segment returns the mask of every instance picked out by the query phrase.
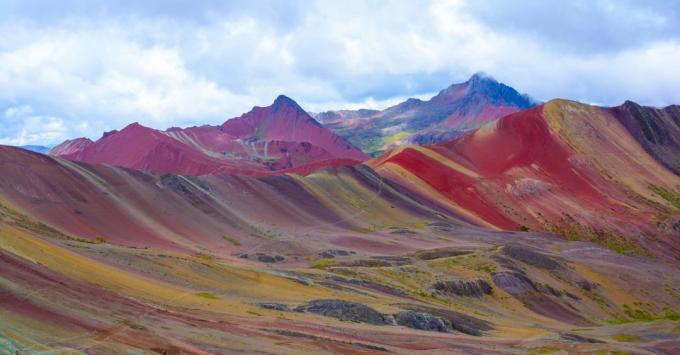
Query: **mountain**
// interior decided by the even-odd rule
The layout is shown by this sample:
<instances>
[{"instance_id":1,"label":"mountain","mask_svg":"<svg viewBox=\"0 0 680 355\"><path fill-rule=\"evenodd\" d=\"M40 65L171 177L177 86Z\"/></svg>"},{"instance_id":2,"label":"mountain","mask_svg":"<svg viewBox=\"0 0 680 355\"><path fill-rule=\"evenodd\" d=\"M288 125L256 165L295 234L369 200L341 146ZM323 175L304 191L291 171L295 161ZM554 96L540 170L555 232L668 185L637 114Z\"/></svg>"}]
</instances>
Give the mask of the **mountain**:
<instances>
[{"instance_id":1,"label":"mountain","mask_svg":"<svg viewBox=\"0 0 680 355\"><path fill-rule=\"evenodd\" d=\"M528 96L520 94L514 89L484 74L474 74L467 82L449 86L427 101L412 98L382 111L366 110L353 111L349 110L324 112L314 115L321 123L366 152L375 155L393 146L407 143L426 144L449 140L469 131L508 114L533 107L535 103Z\"/></svg>"},{"instance_id":2,"label":"mountain","mask_svg":"<svg viewBox=\"0 0 680 355\"><path fill-rule=\"evenodd\" d=\"M672 353L679 348L680 292L680 177L677 173L677 107L653 108L627 102L617 107L599 107L566 100L555 100L497 118L446 141L425 145L398 145L376 158L359 162L365 155L310 117L295 102L283 96L267 107L258 107L221 125L156 130L134 123L118 131L107 132L95 142L83 138L66 142L47 155L0 145L0 352L13 354L34 352L207 354L216 353L485 353L543 353L566 349L574 353ZM429 101L410 100L389 114L397 121L427 127L426 120L413 120L413 111L446 125L435 111L447 105L468 108L448 115L457 123L484 120L471 109L486 107L495 89L504 108L512 94L490 81L451 87ZM377 113L343 112L331 117L351 117L361 126Z\"/></svg>"},{"instance_id":3,"label":"mountain","mask_svg":"<svg viewBox=\"0 0 680 355\"><path fill-rule=\"evenodd\" d=\"M424 147L409 146L396 148L369 163L377 172L436 200L448 200L455 212L469 216L479 224L506 230L533 230L553 232L571 240L589 240L621 252L657 255L680 261L680 247L676 240L680 232L680 177L663 165L665 158L673 151L658 145L645 149L621 122L631 122L623 113L638 105L629 103L617 108L604 108L563 100L553 100L541 106L506 116L457 139ZM656 115L648 119L641 116L646 125L654 125ZM663 111L642 109L649 114Z\"/></svg>"},{"instance_id":4,"label":"mountain","mask_svg":"<svg viewBox=\"0 0 680 355\"><path fill-rule=\"evenodd\" d=\"M53 146L32 145L24 145L22 146L17 146L20 148L39 153L45 154L49 152L53 147Z\"/></svg>"},{"instance_id":5,"label":"mountain","mask_svg":"<svg viewBox=\"0 0 680 355\"><path fill-rule=\"evenodd\" d=\"M173 172L200 175L222 172L249 174L262 174L272 171L295 168L310 164L321 166L320 162L327 161L332 165L335 160L353 160L354 164L366 159L366 155L346 141L320 125L290 98L279 96L272 105L265 107L256 107L240 117L228 120L221 126L206 126L182 128L171 128L165 131L156 130L134 123L119 131L108 132L95 142L82 138L65 142L53 149L50 154L72 160L94 163L105 163L125 167L165 173Z\"/></svg>"},{"instance_id":6,"label":"mountain","mask_svg":"<svg viewBox=\"0 0 680 355\"><path fill-rule=\"evenodd\" d=\"M94 144L94 142L87 138L77 138L75 139L67 140L52 148L48 153L52 155L59 156L65 156L78 154L86 149L90 146Z\"/></svg>"},{"instance_id":7,"label":"mountain","mask_svg":"<svg viewBox=\"0 0 680 355\"><path fill-rule=\"evenodd\" d=\"M680 303L675 294L680 286L677 264L627 250L613 251L586 241L569 241L544 232L502 231L498 227L515 228L527 210L551 218L566 206L569 213L604 213L600 207L615 205L587 187L602 187L578 139L573 151L564 144L566 137L598 137L584 130L592 120L594 132L617 122L603 110L569 102L553 102L527 112L512 115L455 141L428 147L399 148L372 164L382 175L364 165L325 168L307 176L281 174L258 177L226 174L197 176L154 173L102 164L83 163L0 145L0 282L0 347L10 353L45 351L104 353L371 353L427 351L441 353L539 352L566 347L575 352L667 352L680 344L676 334ZM648 193L649 201L609 188L602 192L631 205L612 210L607 222L626 215L633 226L644 226L650 210L671 210L667 202ZM651 170L641 178L669 188L678 179L643 154L640 162L616 180L636 188L642 164ZM104 139L119 135L165 142L168 136L133 125ZM624 134L624 146L601 143L591 149L622 149L627 153L647 154ZM500 185L506 178L539 178L552 185L545 190L540 183ZM615 155L604 164L628 163L628 155ZM602 137L609 139L626 132L619 125ZM513 210L520 199L525 199L527 208ZM569 193L578 205L572 206L565 200ZM538 231L536 219L525 222ZM510 202L505 208L495 199ZM580 135L566 134L577 128Z\"/></svg>"},{"instance_id":8,"label":"mountain","mask_svg":"<svg viewBox=\"0 0 680 355\"><path fill-rule=\"evenodd\" d=\"M661 109L641 106L631 101L627 101L622 105L611 110L617 119L642 146L647 152L653 156L669 169L680 176L680 106L674 105Z\"/></svg>"}]
</instances>

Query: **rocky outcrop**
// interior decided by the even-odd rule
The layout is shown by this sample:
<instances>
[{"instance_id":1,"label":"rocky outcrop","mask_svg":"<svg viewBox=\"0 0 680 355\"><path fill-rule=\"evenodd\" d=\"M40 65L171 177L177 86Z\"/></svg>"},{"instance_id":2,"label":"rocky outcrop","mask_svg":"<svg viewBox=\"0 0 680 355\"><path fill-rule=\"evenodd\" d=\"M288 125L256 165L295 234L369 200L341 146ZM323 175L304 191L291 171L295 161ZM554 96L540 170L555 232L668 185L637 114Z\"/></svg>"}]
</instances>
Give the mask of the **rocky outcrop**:
<instances>
[{"instance_id":1,"label":"rocky outcrop","mask_svg":"<svg viewBox=\"0 0 680 355\"><path fill-rule=\"evenodd\" d=\"M297 312L311 313L339 319L345 321L349 321L377 325L392 324L391 319L370 307L360 303L330 299L321 299L312 301L304 305L299 306L294 309Z\"/></svg>"},{"instance_id":2,"label":"rocky outcrop","mask_svg":"<svg viewBox=\"0 0 680 355\"><path fill-rule=\"evenodd\" d=\"M356 254L354 251L338 250L332 249L330 250L326 250L317 254L322 258L334 258L337 256L347 256L351 255Z\"/></svg>"},{"instance_id":3,"label":"rocky outcrop","mask_svg":"<svg viewBox=\"0 0 680 355\"><path fill-rule=\"evenodd\" d=\"M631 101L627 101L622 105L611 109L611 111L617 119L640 144L644 149L658 161L676 174L680 175L680 160L676 157L680 156L680 106L675 105L663 108L645 107Z\"/></svg>"},{"instance_id":4,"label":"rocky outcrop","mask_svg":"<svg viewBox=\"0 0 680 355\"><path fill-rule=\"evenodd\" d=\"M481 336L486 331L493 330L492 323L469 315L448 309L437 308L433 307L411 304L398 304L399 307L416 312L427 313L445 320L450 324L451 329L466 334L476 336Z\"/></svg>"},{"instance_id":5,"label":"rocky outcrop","mask_svg":"<svg viewBox=\"0 0 680 355\"><path fill-rule=\"evenodd\" d=\"M450 296L473 297L479 298L492 293L493 288L487 281L479 279L477 280L460 280L438 281L431 286L434 292L441 295Z\"/></svg>"},{"instance_id":6,"label":"rocky outcrop","mask_svg":"<svg viewBox=\"0 0 680 355\"><path fill-rule=\"evenodd\" d=\"M448 320L432 315L428 313L411 311L402 311L394 315L394 319L398 325L404 326L415 329L440 332L448 332L452 328L450 323Z\"/></svg>"},{"instance_id":7,"label":"rocky outcrop","mask_svg":"<svg viewBox=\"0 0 680 355\"><path fill-rule=\"evenodd\" d=\"M503 254L504 254L514 259L535 267L550 270L554 270L560 268L561 264L553 257L543 254L522 246L512 245L503 247Z\"/></svg>"},{"instance_id":8,"label":"rocky outcrop","mask_svg":"<svg viewBox=\"0 0 680 355\"><path fill-rule=\"evenodd\" d=\"M581 336L577 334L571 333L562 333L561 335L560 333L560 338L567 341L581 343L593 343L591 344L600 343L607 343L598 339L597 339L586 337Z\"/></svg>"},{"instance_id":9,"label":"rocky outcrop","mask_svg":"<svg viewBox=\"0 0 680 355\"><path fill-rule=\"evenodd\" d=\"M245 254L243 254L239 255L239 258L246 259L254 259L260 262L265 263L272 263L283 262L286 258L280 255L274 255L274 256L262 253L257 253L253 255Z\"/></svg>"},{"instance_id":10,"label":"rocky outcrop","mask_svg":"<svg viewBox=\"0 0 680 355\"><path fill-rule=\"evenodd\" d=\"M439 249L434 249L419 251L414 254L414 256L422 260L432 260L442 258L452 257L456 256L467 255L473 252L468 250L463 250L455 248L437 248ZM441 225L435 224L431 224L431 226L441 227Z\"/></svg>"},{"instance_id":11,"label":"rocky outcrop","mask_svg":"<svg viewBox=\"0 0 680 355\"><path fill-rule=\"evenodd\" d=\"M494 282L496 286L513 295L522 294L536 289L534 282L530 279L523 273L511 271L495 273L492 276Z\"/></svg>"},{"instance_id":12,"label":"rocky outcrop","mask_svg":"<svg viewBox=\"0 0 680 355\"><path fill-rule=\"evenodd\" d=\"M260 303L259 306L266 309L281 311L290 311L290 309L288 305L279 303Z\"/></svg>"},{"instance_id":13,"label":"rocky outcrop","mask_svg":"<svg viewBox=\"0 0 680 355\"><path fill-rule=\"evenodd\" d=\"M591 291L599 286L598 285L597 283L588 282L590 281L583 279L585 280L581 280L577 281L577 285L580 286L578 287L585 291Z\"/></svg>"},{"instance_id":14,"label":"rocky outcrop","mask_svg":"<svg viewBox=\"0 0 680 355\"><path fill-rule=\"evenodd\" d=\"M564 293L555 289L551 286L546 284L542 284L532 281L525 272L519 271L504 271L492 274L494 283L500 288L510 294L523 303L526 307L539 314L571 324L578 325L585 325L590 324L582 316L574 312L573 308L562 296L567 295L571 300L578 301L579 297L569 293Z\"/></svg>"}]
</instances>

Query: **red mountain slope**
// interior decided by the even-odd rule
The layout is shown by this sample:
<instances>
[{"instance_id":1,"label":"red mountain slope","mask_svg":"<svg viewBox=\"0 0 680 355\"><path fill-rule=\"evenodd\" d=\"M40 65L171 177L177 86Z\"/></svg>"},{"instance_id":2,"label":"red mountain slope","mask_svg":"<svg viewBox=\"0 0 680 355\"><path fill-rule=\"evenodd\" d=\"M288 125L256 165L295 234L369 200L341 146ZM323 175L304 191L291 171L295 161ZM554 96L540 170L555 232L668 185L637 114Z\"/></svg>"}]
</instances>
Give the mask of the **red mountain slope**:
<instances>
[{"instance_id":1,"label":"red mountain slope","mask_svg":"<svg viewBox=\"0 0 680 355\"><path fill-rule=\"evenodd\" d=\"M680 178L654 159L617 120L611 110L562 100L554 100L544 105L508 116L453 141L424 147L408 147L397 149L369 163L382 175L396 180L432 198L445 198L451 202L451 208L468 215L479 223L506 229L526 229L552 231L572 239L594 240L619 251L638 252L650 251L679 258L680 249L674 239L680 232Z\"/></svg>"},{"instance_id":2,"label":"red mountain slope","mask_svg":"<svg viewBox=\"0 0 680 355\"><path fill-rule=\"evenodd\" d=\"M94 163L103 163L137 169L153 171L163 174L178 171L189 174L196 175L206 174L217 171L221 166L227 163L215 158L203 154L159 131L133 123L117 133L106 136L82 150L72 154L60 155L63 157L72 160Z\"/></svg>"},{"instance_id":3,"label":"red mountain slope","mask_svg":"<svg viewBox=\"0 0 680 355\"><path fill-rule=\"evenodd\" d=\"M279 141L308 142L315 146L322 148L334 157L339 157L360 160L366 159L367 155L336 135L328 129L323 127L293 101L289 97L279 96L270 107L257 107L238 118L227 121L221 126L224 132L241 139L263 141Z\"/></svg>"},{"instance_id":4,"label":"red mountain slope","mask_svg":"<svg viewBox=\"0 0 680 355\"><path fill-rule=\"evenodd\" d=\"M355 164L366 159L366 155L327 129L322 127L293 101L282 95L269 107L257 107L240 117L227 121L221 126L203 126L184 129L176 128L160 131L145 127L135 123L122 130L108 133L94 143L84 138L66 142L54 148L50 154L72 160L96 163L103 163L163 173L172 172L199 175L221 172L249 174L264 174L271 171L312 165L322 167L324 161L352 160Z\"/></svg>"},{"instance_id":5,"label":"red mountain slope","mask_svg":"<svg viewBox=\"0 0 680 355\"><path fill-rule=\"evenodd\" d=\"M77 139L69 140L65 141L51 149L49 153L53 155L64 156L74 154L84 150L89 146L93 144L94 142L87 138L75 138Z\"/></svg>"}]
</instances>

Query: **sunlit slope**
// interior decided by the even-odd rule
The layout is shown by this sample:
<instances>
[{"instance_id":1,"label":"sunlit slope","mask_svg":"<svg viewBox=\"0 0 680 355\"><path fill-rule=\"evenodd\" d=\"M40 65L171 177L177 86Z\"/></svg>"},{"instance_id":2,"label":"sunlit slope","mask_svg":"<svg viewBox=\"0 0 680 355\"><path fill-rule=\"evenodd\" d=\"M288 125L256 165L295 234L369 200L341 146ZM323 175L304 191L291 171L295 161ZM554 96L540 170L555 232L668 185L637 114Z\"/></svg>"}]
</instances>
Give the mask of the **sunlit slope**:
<instances>
[{"instance_id":1,"label":"sunlit slope","mask_svg":"<svg viewBox=\"0 0 680 355\"><path fill-rule=\"evenodd\" d=\"M652 157L613 115L611 110L564 100L554 100L535 108L507 116L454 141L423 147L406 147L397 149L368 163L379 173L415 190L450 201L460 213L478 217L480 224L488 224L502 229L551 231L571 239L592 240L621 252L658 254L677 259L680 255L677 237L680 233L680 178Z\"/></svg>"},{"instance_id":2,"label":"sunlit slope","mask_svg":"<svg viewBox=\"0 0 680 355\"><path fill-rule=\"evenodd\" d=\"M286 175L247 177L223 174L197 177L170 174L161 176L143 172L109 166L84 164L32 153L9 147L0 147L0 165L4 174L0 184L0 195L6 203L63 233L90 241L104 241L140 247L152 247L185 251L214 250L224 253L233 253L283 240L303 244L306 237L313 243L323 244L331 241L313 237L317 233L339 234L348 230L363 231L390 226L405 226L421 225L433 220L457 220L440 213L437 204L411 197L366 167L341 167L322 170L305 177Z\"/></svg>"}]
</instances>

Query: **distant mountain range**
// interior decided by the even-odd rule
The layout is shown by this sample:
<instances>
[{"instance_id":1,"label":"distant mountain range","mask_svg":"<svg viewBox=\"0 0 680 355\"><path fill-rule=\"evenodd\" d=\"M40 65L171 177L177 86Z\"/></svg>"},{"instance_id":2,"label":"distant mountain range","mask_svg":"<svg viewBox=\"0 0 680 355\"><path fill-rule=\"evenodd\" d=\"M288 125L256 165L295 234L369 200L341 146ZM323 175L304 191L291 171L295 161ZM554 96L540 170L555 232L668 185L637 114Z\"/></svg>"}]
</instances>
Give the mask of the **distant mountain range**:
<instances>
[{"instance_id":1,"label":"distant mountain range","mask_svg":"<svg viewBox=\"0 0 680 355\"><path fill-rule=\"evenodd\" d=\"M184 128L171 128L165 131L154 130L134 123L119 131L106 132L96 143L84 137L67 141L51 150L50 154L74 160L96 163L104 163L164 173L206 174L220 172L247 174L261 174L313 164L318 167L325 160L330 166L349 159L358 162L400 144L427 144L451 139L507 114L532 107L535 103L528 97L484 74L475 74L466 82L449 86L428 101L413 99L383 110L330 111L314 115L318 122L291 99L281 95L268 107L256 107L239 117L228 120L220 126L204 126Z\"/></svg>"},{"instance_id":2,"label":"distant mountain range","mask_svg":"<svg viewBox=\"0 0 680 355\"><path fill-rule=\"evenodd\" d=\"M368 158L365 154L328 129L321 126L296 103L288 97L280 96L268 107L255 107L249 112L237 118L228 120L221 126L203 126L185 128L171 128L165 131L156 130L134 123L119 131L108 132L95 142L85 138L66 141L51 150L50 154L68 159L93 163L104 163L162 173L183 173L197 175L224 172L259 175L274 171L299 168L306 165L323 162L327 165L357 163Z\"/></svg>"},{"instance_id":3,"label":"distant mountain range","mask_svg":"<svg viewBox=\"0 0 680 355\"><path fill-rule=\"evenodd\" d=\"M103 163L164 174L178 173L198 176L223 173L256 176L289 173L304 175L326 168L364 163L410 192L436 204L452 204L449 212L474 224L506 230L527 229L549 231L569 237L576 233L579 238L680 258L680 250L666 238L680 230L680 221L662 211L680 205L678 178L680 174L680 110L677 105L661 108L644 107L629 101L618 107L604 108L563 100L554 100L538 106L529 98L487 76L477 74L464 83L452 85L427 101L411 99L382 111L361 110L325 112L315 116L325 124L317 122L289 97L279 96L270 107L258 107L221 125L156 130L134 123L119 131L108 132L95 142L84 138L68 141L52 149L51 155L82 162ZM388 151L373 159L350 143L352 142L375 154L382 148Z\"/></svg>"},{"instance_id":4,"label":"distant mountain range","mask_svg":"<svg viewBox=\"0 0 680 355\"><path fill-rule=\"evenodd\" d=\"M450 140L467 131L474 129L508 114L533 107L537 103L527 96L519 93L514 89L484 74L475 74L466 82L452 85L441 91L437 95L426 101L412 98L381 111L364 109L358 110L346 110L322 112L314 115L317 120L364 151L374 156L392 147L402 144L426 144Z\"/></svg>"}]
</instances>

